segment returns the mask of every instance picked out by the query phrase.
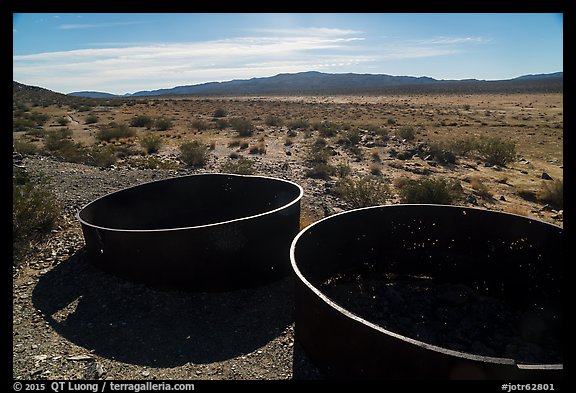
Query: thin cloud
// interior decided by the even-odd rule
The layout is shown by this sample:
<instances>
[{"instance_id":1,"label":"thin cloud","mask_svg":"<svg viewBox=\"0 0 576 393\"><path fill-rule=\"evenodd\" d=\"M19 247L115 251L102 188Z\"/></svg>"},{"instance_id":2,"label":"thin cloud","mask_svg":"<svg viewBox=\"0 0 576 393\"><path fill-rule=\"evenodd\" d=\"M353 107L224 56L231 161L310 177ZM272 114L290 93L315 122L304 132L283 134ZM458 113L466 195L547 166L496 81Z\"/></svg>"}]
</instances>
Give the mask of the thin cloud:
<instances>
[{"instance_id":1,"label":"thin cloud","mask_svg":"<svg viewBox=\"0 0 576 393\"><path fill-rule=\"evenodd\" d=\"M58 26L58 29L65 30L81 29L104 28L120 26L127 26L140 24L147 23L144 21L128 21L124 22L109 22L93 24L63 24Z\"/></svg>"},{"instance_id":2,"label":"thin cloud","mask_svg":"<svg viewBox=\"0 0 576 393\"><path fill-rule=\"evenodd\" d=\"M306 36L332 36L355 35L359 35L364 33L361 31L347 29L333 28L329 28L303 27L301 28L284 28L280 29L272 28L257 28L247 29L246 31L259 33L263 33L277 35Z\"/></svg>"},{"instance_id":3,"label":"thin cloud","mask_svg":"<svg viewBox=\"0 0 576 393\"><path fill-rule=\"evenodd\" d=\"M426 45L448 45L471 44L481 44L485 43L490 42L489 38L477 36L472 36L468 37L435 37L427 39L418 40L414 41L419 44Z\"/></svg>"}]
</instances>

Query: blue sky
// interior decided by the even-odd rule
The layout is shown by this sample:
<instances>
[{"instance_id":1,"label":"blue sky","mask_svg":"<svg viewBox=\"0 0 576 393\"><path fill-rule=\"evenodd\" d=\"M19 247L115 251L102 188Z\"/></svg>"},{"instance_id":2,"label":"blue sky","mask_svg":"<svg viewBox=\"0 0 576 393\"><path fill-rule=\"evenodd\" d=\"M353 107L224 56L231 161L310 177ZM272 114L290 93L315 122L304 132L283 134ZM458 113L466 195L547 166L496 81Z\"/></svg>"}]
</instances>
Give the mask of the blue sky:
<instances>
[{"instance_id":1,"label":"blue sky","mask_svg":"<svg viewBox=\"0 0 576 393\"><path fill-rule=\"evenodd\" d=\"M428 76L439 79L507 79L527 74L563 71L563 19L561 14L235 14L141 14L14 14L13 19L13 79L22 83L43 87L63 93L84 90L104 91L117 94L213 81L244 79L313 70L331 73L365 73L418 76Z\"/></svg>"}]
</instances>

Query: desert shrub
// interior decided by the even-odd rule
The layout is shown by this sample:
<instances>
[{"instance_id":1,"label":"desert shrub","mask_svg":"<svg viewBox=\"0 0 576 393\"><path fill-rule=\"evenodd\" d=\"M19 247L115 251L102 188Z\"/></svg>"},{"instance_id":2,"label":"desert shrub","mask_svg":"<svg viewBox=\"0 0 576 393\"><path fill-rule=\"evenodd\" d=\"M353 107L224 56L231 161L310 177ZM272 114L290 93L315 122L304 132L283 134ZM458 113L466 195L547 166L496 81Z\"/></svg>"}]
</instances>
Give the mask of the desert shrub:
<instances>
[{"instance_id":1,"label":"desert shrub","mask_svg":"<svg viewBox=\"0 0 576 393\"><path fill-rule=\"evenodd\" d=\"M313 126L314 129L319 131L319 135L324 138L333 137L337 135L338 129L338 125L334 123L324 121L319 123L315 123Z\"/></svg>"},{"instance_id":2,"label":"desert shrub","mask_svg":"<svg viewBox=\"0 0 576 393\"><path fill-rule=\"evenodd\" d=\"M288 137L285 140L284 145L287 146L292 146L294 144L294 140L292 138Z\"/></svg>"},{"instance_id":3,"label":"desert shrub","mask_svg":"<svg viewBox=\"0 0 576 393\"><path fill-rule=\"evenodd\" d=\"M36 126L36 123L29 119L27 118L19 117L13 119L13 131L26 131Z\"/></svg>"},{"instance_id":4,"label":"desert shrub","mask_svg":"<svg viewBox=\"0 0 576 393\"><path fill-rule=\"evenodd\" d=\"M476 177L472 178L471 183L472 188L476 191L476 194L484 199L490 200L493 198L493 194L486 185L482 182L480 178Z\"/></svg>"},{"instance_id":5,"label":"desert shrub","mask_svg":"<svg viewBox=\"0 0 576 393\"><path fill-rule=\"evenodd\" d=\"M86 163L87 158L87 154L83 146L79 143L75 143L68 139L64 139L60 141L57 149L52 152L54 156L68 162L82 163Z\"/></svg>"},{"instance_id":6,"label":"desert shrub","mask_svg":"<svg viewBox=\"0 0 576 393\"><path fill-rule=\"evenodd\" d=\"M249 154L266 154L266 147L264 142L259 142L259 143L252 145L249 146Z\"/></svg>"},{"instance_id":7,"label":"desert shrub","mask_svg":"<svg viewBox=\"0 0 576 393\"><path fill-rule=\"evenodd\" d=\"M352 170L351 171L351 167L347 164L339 163L335 168L335 174L340 178L344 178L350 175Z\"/></svg>"},{"instance_id":8,"label":"desert shrub","mask_svg":"<svg viewBox=\"0 0 576 393\"><path fill-rule=\"evenodd\" d=\"M343 132L340 136L337 141L338 144L342 144L346 149L359 158L362 154L359 146L361 139L360 133L358 129L351 129Z\"/></svg>"},{"instance_id":9,"label":"desert shrub","mask_svg":"<svg viewBox=\"0 0 576 393\"><path fill-rule=\"evenodd\" d=\"M32 129L26 132L25 135L30 136L38 137L39 138L43 138L46 136L47 132L46 130L38 128L39 129Z\"/></svg>"},{"instance_id":10,"label":"desert shrub","mask_svg":"<svg viewBox=\"0 0 576 393\"><path fill-rule=\"evenodd\" d=\"M371 163L369 170L370 174L377 176L383 175L382 174L381 167L379 164L375 163L373 163L372 165Z\"/></svg>"},{"instance_id":11,"label":"desert shrub","mask_svg":"<svg viewBox=\"0 0 576 393\"><path fill-rule=\"evenodd\" d=\"M463 107L463 109L467 111L470 110L471 106L469 104L465 104Z\"/></svg>"},{"instance_id":12,"label":"desert shrub","mask_svg":"<svg viewBox=\"0 0 576 393\"><path fill-rule=\"evenodd\" d=\"M222 130L226 129L229 125L229 122L225 119L217 119L215 123L216 127L218 130Z\"/></svg>"},{"instance_id":13,"label":"desert shrub","mask_svg":"<svg viewBox=\"0 0 576 393\"><path fill-rule=\"evenodd\" d=\"M239 136L242 137L248 137L253 135L254 131L254 127L250 120L243 118L234 118L229 121L231 127L237 131Z\"/></svg>"},{"instance_id":14,"label":"desert shrub","mask_svg":"<svg viewBox=\"0 0 576 393\"><path fill-rule=\"evenodd\" d=\"M150 116L142 115L138 115L133 117L130 121L129 125L132 127L145 127L149 129L154 125L154 121Z\"/></svg>"},{"instance_id":15,"label":"desert shrub","mask_svg":"<svg viewBox=\"0 0 576 393\"><path fill-rule=\"evenodd\" d=\"M71 121L67 118L63 117L59 118L55 121L61 126L66 126Z\"/></svg>"},{"instance_id":16,"label":"desert shrub","mask_svg":"<svg viewBox=\"0 0 576 393\"><path fill-rule=\"evenodd\" d=\"M38 148L34 143L23 140L14 140L13 144L15 151L23 155L33 155L37 153L38 152Z\"/></svg>"},{"instance_id":17,"label":"desert shrub","mask_svg":"<svg viewBox=\"0 0 576 393\"><path fill-rule=\"evenodd\" d=\"M96 138L101 141L105 141L109 142L113 139L127 138L131 137L135 135L135 131L127 125L123 123L117 123L113 122L106 125L99 126L99 130L96 135Z\"/></svg>"},{"instance_id":18,"label":"desert shrub","mask_svg":"<svg viewBox=\"0 0 576 393\"><path fill-rule=\"evenodd\" d=\"M234 138L228 142L228 147L239 147L242 141L242 140L238 138Z\"/></svg>"},{"instance_id":19,"label":"desert shrub","mask_svg":"<svg viewBox=\"0 0 576 393\"><path fill-rule=\"evenodd\" d=\"M289 137L292 138L297 137L298 134L296 130L290 129L289 129L286 134L288 138Z\"/></svg>"},{"instance_id":20,"label":"desert shrub","mask_svg":"<svg viewBox=\"0 0 576 393\"><path fill-rule=\"evenodd\" d=\"M334 187L334 193L340 198L349 204L353 208L358 208L383 204L390 198L389 186L382 179L368 175L357 178L349 177L341 178Z\"/></svg>"},{"instance_id":21,"label":"desert shrub","mask_svg":"<svg viewBox=\"0 0 576 393\"><path fill-rule=\"evenodd\" d=\"M282 119L279 117L275 115L268 115L265 119L265 124L268 126L281 126L283 123Z\"/></svg>"},{"instance_id":22,"label":"desert shrub","mask_svg":"<svg viewBox=\"0 0 576 393\"><path fill-rule=\"evenodd\" d=\"M85 124L94 124L98 122L99 120L98 116L91 114L93 115L88 115L85 120Z\"/></svg>"},{"instance_id":23,"label":"desert shrub","mask_svg":"<svg viewBox=\"0 0 576 393\"><path fill-rule=\"evenodd\" d=\"M162 117L158 118L154 121L154 128L157 130L161 131L165 131L170 129L173 127L173 123L170 119Z\"/></svg>"},{"instance_id":24,"label":"desert shrub","mask_svg":"<svg viewBox=\"0 0 576 393\"><path fill-rule=\"evenodd\" d=\"M208 147L196 140L194 141L185 143L180 146L180 157L188 166L201 167L205 165L208 159Z\"/></svg>"},{"instance_id":25,"label":"desert shrub","mask_svg":"<svg viewBox=\"0 0 576 393\"><path fill-rule=\"evenodd\" d=\"M517 191L517 195L521 197L521 198L531 202L537 202L538 200L538 196L536 191L522 188Z\"/></svg>"},{"instance_id":26,"label":"desert shrub","mask_svg":"<svg viewBox=\"0 0 576 393\"><path fill-rule=\"evenodd\" d=\"M515 145L514 141L508 141L495 137L483 137L479 142L478 150L488 164L500 166L504 166L508 163L514 160L516 156Z\"/></svg>"},{"instance_id":27,"label":"desert shrub","mask_svg":"<svg viewBox=\"0 0 576 393\"><path fill-rule=\"evenodd\" d=\"M140 139L140 144L147 154L150 154L158 152L163 143L162 137L156 134L148 133Z\"/></svg>"},{"instance_id":28,"label":"desert shrub","mask_svg":"<svg viewBox=\"0 0 576 393\"><path fill-rule=\"evenodd\" d=\"M99 167L109 167L116 163L117 159L116 155L116 151L113 146L107 145L109 146L94 146L88 150L86 164Z\"/></svg>"},{"instance_id":29,"label":"desert shrub","mask_svg":"<svg viewBox=\"0 0 576 393\"><path fill-rule=\"evenodd\" d=\"M325 180L329 180L331 175L335 174L335 168L330 165L326 163L320 162L313 162L311 168L305 171L305 176L311 178L321 179Z\"/></svg>"},{"instance_id":30,"label":"desert shrub","mask_svg":"<svg viewBox=\"0 0 576 393\"><path fill-rule=\"evenodd\" d=\"M407 180L400 189L400 194L401 198L404 203L419 204L451 204L458 197L461 192L461 188L458 182L450 182L443 179L439 179L423 178L424 179L412 180Z\"/></svg>"},{"instance_id":31,"label":"desert shrub","mask_svg":"<svg viewBox=\"0 0 576 393\"><path fill-rule=\"evenodd\" d=\"M221 118L227 116L227 111L223 108L219 107L221 108L218 108L214 111L213 116L215 118Z\"/></svg>"},{"instance_id":32,"label":"desert shrub","mask_svg":"<svg viewBox=\"0 0 576 393\"><path fill-rule=\"evenodd\" d=\"M354 146L360 143L361 139L360 133L358 129L352 129L342 133L337 142L346 146Z\"/></svg>"},{"instance_id":33,"label":"desert shrub","mask_svg":"<svg viewBox=\"0 0 576 393\"><path fill-rule=\"evenodd\" d=\"M13 197L12 201L13 235L13 249L16 255L26 241L27 240L39 236L45 235L53 228L60 214L60 209L55 197L52 193L47 179L41 175L37 175L33 182L25 170L17 170L13 175Z\"/></svg>"},{"instance_id":34,"label":"desert shrub","mask_svg":"<svg viewBox=\"0 0 576 393\"><path fill-rule=\"evenodd\" d=\"M311 145L307 155L306 161L310 163L320 163L327 164L329 159L331 155L331 151L327 144L326 140L322 138L319 138Z\"/></svg>"},{"instance_id":35,"label":"desert shrub","mask_svg":"<svg viewBox=\"0 0 576 393\"><path fill-rule=\"evenodd\" d=\"M411 141L415 139L416 133L415 129L411 126L402 126L404 127L400 127L397 131L397 133L399 137L408 141Z\"/></svg>"},{"instance_id":36,"label":"desert shrub","mask_svg":"<svg viewBox=\"0 0 576 393\"><path fill-rule=\"evenodd\" d=\"M387 120L387 124L389 125L393 125L396 124L396 120L392 117L389 117Z\"/></svg>"},{"instance_id":37,"label":"desert shrub","mask_svg":"<svg viewBox=\"0 0 576 393\"><path fill-rule=\"evenodd\" d=\"M227 173L239 174L244 175L250 175L254 173L253 165L254 163L252 160L241 157L237 158L238 159L229 160L223 164L222 164L220 168L222 172Z\"/></svg>"},{"instance_id":38,"label":"desert shrub","mask_svg":"<svg viewBox=\"0 0 576 393\"><path fill-rule=\"evenodd\" d=\"M288 123L288 127L291 129L305 129L309 127L309 123L307 120L303 119L295 119L297 120L293 120Z\"/></svg>"},{"instance_id":39,"label":"desert shrub","mask_svg":"<svg viewBox=\"0 0 576 393\"><path fill-rule=\"evenodd\" d=\"M62 147L68 142L68 138L72 135L72 131L67 128L61 128L63 129L54 130L47 132L45 138L45 144L46 148L50 151L54 151L58 150Z\"/></svg>"},{"instance_id":40,"label":"desert shrub","mask_svg":"<svg viewBox=\"0 0 576 393\"><path fill-rule=\"evenodd\" d=\"M446 143L445 147L456 155L465 156L472 151L477 150L479 146L478 139L471 137L464 137L466 138L456 139Z\"/></svg>"},{"instance_id":41,"label":"desert shrub","mask_svg":"<svg viewBox=\"0 0 576 393\"><path fill-rule=\"evenodd\" d=\"M434 142L429 145L429 149L428 153L434 158L434 160L442 164L454 164L456 161L456 157L455 153L451 150L449 145L447 143L439 142Z\"/></svg>"},{"instance_id":42,"label":"desert shrub","mask_svg":"<svg viewBox=\"0 0 576 393\"><path fill-rule=\"evenodd\" d=\"M196 129L197 131L201 131L206 130L209 128L209 124L205 121L201 119L194 119L191 124L192 128Z\"/></svg>"},{"instance_id":43,"label":"desert shrub","mask_svg":"<svg viewBox=\"0 0 576 393\"><path fill-rule=\"evenodd\" d=\"M559 209L563 209L563 180L555 180L551 182L545 182L542 184L542 188L539 193L538 198L540 201L548 204L555 208Z\"/></svg>"},{"instance_id":44,"label":"desert shrub","mask_svg":"<svg viewBox=\"0 0 576 393\"><path fill-rule=\"evenodd\" d=\"M36 125L41 126L45 124L48 120L50 117L49 115L37 112L32 112L29 114L27 114L27 118L34 122Z\"/></svg>"}]
</instances>

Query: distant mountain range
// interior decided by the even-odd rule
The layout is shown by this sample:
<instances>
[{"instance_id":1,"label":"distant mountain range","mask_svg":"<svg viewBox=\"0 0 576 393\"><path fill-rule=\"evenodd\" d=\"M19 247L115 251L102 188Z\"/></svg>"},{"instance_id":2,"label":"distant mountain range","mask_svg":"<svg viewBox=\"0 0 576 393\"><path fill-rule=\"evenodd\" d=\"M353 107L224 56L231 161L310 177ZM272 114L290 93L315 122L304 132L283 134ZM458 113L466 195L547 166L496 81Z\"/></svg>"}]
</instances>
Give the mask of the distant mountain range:
<instances>
[{"instance_id":1,"label":"distant mountain range","mask_svg":"<svg viewBox=\"0 0 576 393\"><path fill-rule=\"evenodd\" d=\"M179 86L172 88L136 92L132 94L118 95L103 92L85 91L69 93L69 96L96 98L130 97L184 95L248 95L349 94L408 93L445 93L518 92L557 92L563 90L563 72L526 75L507 80L487 81L474 79L460 80L439 80L429 77L395 76L383 74L333 74L312 71L290 74L279 74L275 76L222 82L212 82L194 85Z\"/></svg>"},{"instance_id":2,"label":"distant mountain range","mask_svg":"<svg viewBox=\"0 0 576 393\"><path fill-rule=\"evenodd\" d=\"M78 92L74 92L67 94L70 96L82 97L93 98L113 98L118 97L120 96L109 93L90 91L82 91Z\"/></svg>"}]
</instances>

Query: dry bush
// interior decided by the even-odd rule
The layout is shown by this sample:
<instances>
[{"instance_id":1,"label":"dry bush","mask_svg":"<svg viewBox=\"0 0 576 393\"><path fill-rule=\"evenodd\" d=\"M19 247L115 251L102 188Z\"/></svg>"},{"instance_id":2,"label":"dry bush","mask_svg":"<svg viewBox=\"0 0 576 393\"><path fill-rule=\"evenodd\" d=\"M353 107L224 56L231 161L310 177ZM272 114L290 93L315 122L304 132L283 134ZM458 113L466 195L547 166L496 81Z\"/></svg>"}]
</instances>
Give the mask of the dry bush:
<instances>
[{"instance_id":1,"label":"dry bush","mask_svg":"<svg viewBox=\"0 0 576 393\"><path fill-rule=\"evenodd\" d=\"M389 199L390 195L389 186L382 179L369 175L357 178L347 177L339 180L334 188L334 193L340 198L349 204L353 208L358 208L383 204Z\"/></svg>"},{"instance_id":2,"label":"dry bush","mask_svg":"<svg viewBox=\"0 0 576 393\"><path fill-rule=\"evenodd\" d=\"M123 123L117 123L113 122L106 125L100 126L96 138L101 141L105 141L109 142L114 139L117 140L120 138L127 138L135 136L135 131L127 125Z\"/></svg>"},{"instance_id":3,"label":"dry bush","mask_svg":"<svg viewBox=\"0 0 576 393\"><path fill-rule=\"evenodd\" d=\"M268 126L282 126L283 122L281 118L275 115L268 115L265 119L265 124Z\"/></svg>"},{"instance_id":4,"label":"dry bush","mask_svg":"<svg viewBox=\"0 0 576 393\"><path fill-rule=\"evenodd\" d=\"M208 158L208 147L196 140L189 142L185 143L180 146L180 157L187 165L195 167L200 167L204 166L207 162Z\"/></svg>"},{"instance_id":5,"label":"dry bush","mask_svg":"<svg viewBox=\"0 0 576 393\"><path fill-rule=\"evenodd\" d=\"M400 197L404 203L415 204L441 204L448 205L453 203L453 201L459 197L461 193L461 185L456 181L449 181L442 179L423 178L416 180L408 180L400 189Z\"/></svg>"},{"instance_id":6,"label":"dry bush","mask_svg":"<svg viewBox=\"0 0 576 393\"><path fill-rule=\"evenodd\" d=\"M500 166L504 166L515 159L516 155L516 146L513 141L509 141L496 137L485 137L480 139L478 149L480 153L488 164Z\"/></svg>"},{"instance_id":7,"label":"dry bush","mask_svg":"<svg viewBox=\"0 0 576 393\"><path fill-rule=\"evenodd\" d=\"M140 144L147 154L157 153L160 149L163 143L162 137L156 134L146 133L140 140Z\"/></svg>"},{"instance_id":8,"label":"dry bush","mask_svg":"<svg viewBox=\"0 0 576 393\"><path fill-rule=\"evenodd\" d=\"M544 182L540 191L538 195L538 199L543 202L549 204L549 205L558 209L563 209L563 180L555 180L550 182Z\"/></svg>"},{"instance_id":9,"label":"dry bush","mask_svg":"<svg viewBox=\"0 0 576 393\"><path fill-rule=\"evenodd\" d=\"M266 154L266 146L264 142L259 142L259 143L252 145L249 146L249 154L258 154L263 155L261 154Z\"/></svg>"},{"instance_id":10,"label":"dry bush","mask_svg":"<svg viewBox=\"0 0 576 393\"><path fill-rule=\"evenodd\" d=\"M230 126L237 131L240 137L248 137L253 135L254 131L254 126L250 120L243 118L234 118L229 121Z\"/></svg>"},{"instance_id":11,"label":"dry bush","mask_svg":"<svg viewBox=\"0 0 576 393\"><path fill-rule=\"evenodd\" d=\"M254 173L253 164L255 163L251 160L243 157L238 158L229 160L223 164L222 164L220 168L222 172L227 173L239 174L244 175L250 175Z\"/></svg>"},{"instance_id":12,"label":"dry bush","mask_svg":"<svg viewBox=\"0 0 576 393\"><path fill-rule=\"evenodd\" d=\"M482 181L479 177L476 176L471 179L470 185L476 192L476 194L484 199L489 200L493 199L493 194L489 189Z\"/></svg>"}]
</instances>

